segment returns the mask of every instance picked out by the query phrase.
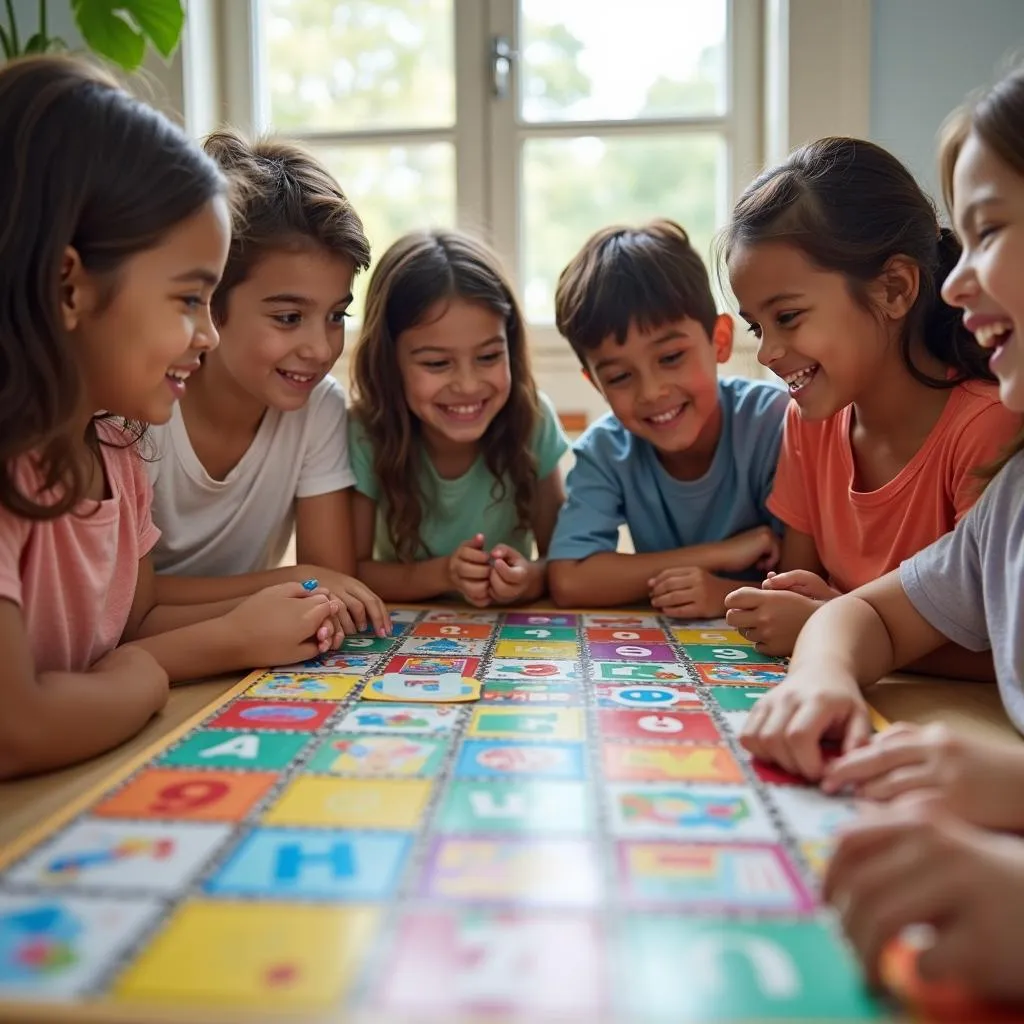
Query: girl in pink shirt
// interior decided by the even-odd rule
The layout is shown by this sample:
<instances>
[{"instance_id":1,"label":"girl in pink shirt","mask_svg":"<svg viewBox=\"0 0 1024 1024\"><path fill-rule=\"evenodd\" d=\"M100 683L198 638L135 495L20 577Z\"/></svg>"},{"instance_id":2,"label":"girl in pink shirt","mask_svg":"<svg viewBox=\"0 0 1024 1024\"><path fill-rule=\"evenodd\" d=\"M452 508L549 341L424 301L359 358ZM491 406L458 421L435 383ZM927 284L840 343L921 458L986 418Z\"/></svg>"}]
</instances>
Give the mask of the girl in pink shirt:
<instances>
[{"instance_id":1,"label":"girl in pink shirt","mask_svg":"<svg viewBox=\"0 0 1024 1024\"><path fill-rule=\"evenodd\" d=\"M5 662L0 677L0 778L58 767L106 750L139 730L166 701L168 682L258 664L292 662L326 648L336 639L338 603L295 583L269 589L241 603L170 607L157 605L148 553L159 535L150 520L150 491L136 446L141 424L166 422L202 352L217 344L208 303L224 266L229 240L229 215L225 180L217 168L179 129L89 66L68 58L40 57L10 63L0 70L0 335L0 648Z\"/></svg>"},{"instance_id":2,"label":"girl in pink shirt","mask_svg":"<svg viewBox=\"0 0 1024 1024\"><path fill-rule=\"evenodd\" d=\"M822 602L883 575L951 529L981 493L977 470L995 460L1020 427L1021 417L1002 406L982 349L939 295L942 284L959 257L960 247L952 231L940 230L933 205L898 159L869 141L829 137L802 148L751 184L738 202L726 234L725 257L741 314L759 340L758 360L785 381L792 396L775 483L767 507L786 525L779 568L760 588L744 587L727 596L727 620L766 653L788 655L804 622ZM947 651L940 655L943 671L992 676L989 660Z\"/></svg>"}]
</instances>

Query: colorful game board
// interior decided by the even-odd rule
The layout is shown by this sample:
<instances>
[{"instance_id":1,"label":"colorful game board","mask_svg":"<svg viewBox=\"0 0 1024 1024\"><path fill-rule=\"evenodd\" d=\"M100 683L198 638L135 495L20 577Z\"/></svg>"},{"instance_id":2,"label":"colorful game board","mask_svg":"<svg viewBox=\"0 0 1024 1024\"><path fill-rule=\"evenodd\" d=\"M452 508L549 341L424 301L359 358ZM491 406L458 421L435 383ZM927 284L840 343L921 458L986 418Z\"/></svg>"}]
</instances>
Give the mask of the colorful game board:
<instances>
[{"instance_id":1,"label":"colorful game board","mask_svg":"<svg viewBox=\"0 0 1024 1024\"><path fill-rule=\"evenodd\" d=\"M397 610L392 639L356 636L319 662L255 673L147 757L0 860L0 1016L21 1021L63 1005L69 1019L246 1020L271 1012L293 1019L470 1020L861 1021L883 1019L890 1010L869 996L816 891L831 834L855 808L750 761L735 739L748 709L785 670L718 623L677 624L646 614ZM483 681L482 699L469 703L422 703L467 677ZM360 699L376 679L382 701Z\"/></svg>"}]
</instances>

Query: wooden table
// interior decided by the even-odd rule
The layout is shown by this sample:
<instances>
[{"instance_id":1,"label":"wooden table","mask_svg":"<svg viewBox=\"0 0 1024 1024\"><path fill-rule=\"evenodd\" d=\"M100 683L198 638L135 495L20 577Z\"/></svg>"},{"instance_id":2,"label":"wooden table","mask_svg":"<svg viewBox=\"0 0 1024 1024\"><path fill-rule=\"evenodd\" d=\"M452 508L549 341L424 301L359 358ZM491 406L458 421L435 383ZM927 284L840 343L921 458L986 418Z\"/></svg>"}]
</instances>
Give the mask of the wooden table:
<instances>
[{"instance_id":1,"label":"wooden table","mask_svg":"<svg viewBox=\"0 0 1024 1024\"><path fill-rule=\"evenodd\" d=\"M0 784L0 848L20 837L29 829L100 782L159 738L181 725L239 680L239 676L206 681L174 688L165 710L138 735L117 749L81 765L33 778ZM946 680L923 676L895 675L870 690L870 700L880 713L891 721L905 720L920 723L943 721L959 729L997 739L1011 740L1019 737L1004 712L995 684Z\"/></svg>"}]
</instances>

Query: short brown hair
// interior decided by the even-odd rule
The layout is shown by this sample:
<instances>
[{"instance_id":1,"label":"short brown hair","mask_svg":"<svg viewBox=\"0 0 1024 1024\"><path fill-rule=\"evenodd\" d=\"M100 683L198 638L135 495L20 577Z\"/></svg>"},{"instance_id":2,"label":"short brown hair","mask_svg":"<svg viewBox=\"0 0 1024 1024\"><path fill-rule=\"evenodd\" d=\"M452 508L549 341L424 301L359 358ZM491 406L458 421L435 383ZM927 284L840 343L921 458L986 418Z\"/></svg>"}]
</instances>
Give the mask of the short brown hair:
<instances>
[{"instance_id":1,"label":"short brown hair","mask_svg":"<svg viewBox=\"0 0 1024 1024\"><path fill-rule=\"evenodd\" d=\"M311 154L296 145L269 137L249 142L241 135L228 129L214 132L205 139L204 148L230 178L238 193L238 205L226 267L212 302L214 317L221 324L226 319L227 301L231 291L245 280L257 262L267 253L314 242L332 254L352 260L357 272L370 266L370 247L360 218L333 176Z\"/></svg>"},{"instance_id":2,"label":"short brown hair","mask_svg":"<svg viewBox=\"0 0 1024 1024\"><path fill-rule=\"evenodd\" d=\"M555 305L556 325L585 366L587 353L597 348L610 335L620 344L624 344L631 322L644 331L688 317L700 322L710 338L718 315L705 264L693 247L685 230L672 220L658 219L639 227L613 226L594 233L561 273L556 290Z\"/></svg>"}]
</instances>

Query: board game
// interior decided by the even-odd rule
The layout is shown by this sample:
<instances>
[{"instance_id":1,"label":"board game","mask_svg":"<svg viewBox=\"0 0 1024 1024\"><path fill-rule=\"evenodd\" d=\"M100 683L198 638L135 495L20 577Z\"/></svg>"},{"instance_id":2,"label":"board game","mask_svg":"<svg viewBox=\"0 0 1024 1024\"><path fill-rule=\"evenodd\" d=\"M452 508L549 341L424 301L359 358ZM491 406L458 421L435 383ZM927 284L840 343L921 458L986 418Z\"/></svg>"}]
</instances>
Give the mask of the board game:
<instances>
[{"instance_id":1,"label":"board game","mask_svg":"<svg viewBox=\"0 0 1024 1024\"><path fill-rule=\"evenodd\" d=\"M831 836L855 808L749 759L736 740L747 710L786 670L722 623L682 623L643 614L435 609L395 609L392 638L349 637L341 650L300 666L256 672L124 772L0 857L0 1018L9 1019L249 1021L270 1014L291 1020L850 1021L887 1019L892 1010L870 995L816 891Z\"/></svg>"}]
</instances>

